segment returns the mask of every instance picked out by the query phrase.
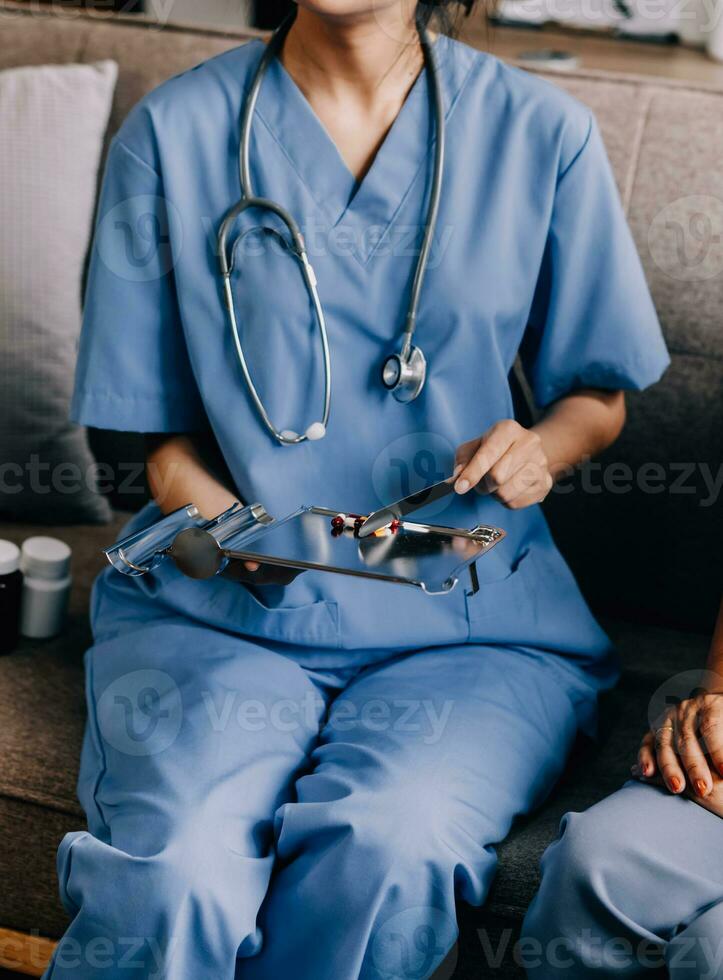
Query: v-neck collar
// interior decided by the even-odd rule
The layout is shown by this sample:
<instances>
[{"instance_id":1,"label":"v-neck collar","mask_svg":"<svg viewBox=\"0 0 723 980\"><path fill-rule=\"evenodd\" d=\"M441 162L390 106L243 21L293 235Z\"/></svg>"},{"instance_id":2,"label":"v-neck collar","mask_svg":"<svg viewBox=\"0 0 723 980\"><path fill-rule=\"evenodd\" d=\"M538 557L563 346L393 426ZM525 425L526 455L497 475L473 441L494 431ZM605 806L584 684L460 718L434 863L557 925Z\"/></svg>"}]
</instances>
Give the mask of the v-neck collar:
<instances>
[{"instance_id":1,"label":"v-neck collar","mask_svg":"<svg viewBox=\"0 0 723 980\"><path fill-rule=\"evenodd\" d=\"M424 164L431 168L434 137L428 71L420 72L366 174L360 181L352 174L333 140L306 98L279 60L273 59L259 93L256 115L276 141L331 228L341 225L354 231L352 251L362 263L366 263L380 243ZM441 35L434 45L442 85L446 118L450 116L474 61L474 52ZM426 215L420 215L419 224L423 224Z\"/></svg>"}]
</instances>

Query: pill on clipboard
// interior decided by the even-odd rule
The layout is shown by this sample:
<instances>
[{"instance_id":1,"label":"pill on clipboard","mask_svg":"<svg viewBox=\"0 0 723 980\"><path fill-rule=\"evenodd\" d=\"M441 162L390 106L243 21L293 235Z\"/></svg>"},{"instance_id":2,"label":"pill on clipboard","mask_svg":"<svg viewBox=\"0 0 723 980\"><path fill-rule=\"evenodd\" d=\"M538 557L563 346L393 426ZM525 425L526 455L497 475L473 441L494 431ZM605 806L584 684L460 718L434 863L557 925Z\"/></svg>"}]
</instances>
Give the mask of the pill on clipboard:
<instances>
[{"instance_id":1,"label":"pill on clipboard","mask_svg":"<svg viewBox=\"0 0 723 980\"><path fill-rule=\"evenodd\" d=\"M364 515L339 513L331 519L332 529L338 531L345 530L358 531L363 525L366 519Z\"/></svg>"},{"instance_id":2,"label":"pill on clipboard","mask_svg":"<svg viewBox=\"0 0 723 980\"><path fill-rule=\"evenodd\" d=\"M360 529L364 524L367 518L363 515L353 514L337 513L331 520L332 535L338 536L345 531L353 531L356 536ZM390 524L377 530L373 535L375 537L386 537L397 533L402 525L401 520L395 519Z\"/></svg>"}]
</instances>

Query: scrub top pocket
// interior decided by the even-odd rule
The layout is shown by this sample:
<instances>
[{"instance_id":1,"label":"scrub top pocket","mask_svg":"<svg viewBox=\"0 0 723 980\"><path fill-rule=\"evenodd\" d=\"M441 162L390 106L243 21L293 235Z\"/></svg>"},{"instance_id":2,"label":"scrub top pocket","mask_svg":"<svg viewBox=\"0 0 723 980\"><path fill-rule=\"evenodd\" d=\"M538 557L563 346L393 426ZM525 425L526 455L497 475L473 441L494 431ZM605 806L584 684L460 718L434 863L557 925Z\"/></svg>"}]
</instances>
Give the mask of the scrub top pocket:
<instances>
[{"instance_id":1,"label":"scrub top pocket","mask_svg":"<svg viewBox=\"0 0 723 980\"><path fill-rule=\"evenodd\" d=\"M513 635L520 636L520 625L534 622L536 616L535 603L535 593L530 578L532 558L529 549L524 549L511 566L507 566L499 553L491 552L478 562L479 591L474 594L466 592L466 604L469 629L469 640L478 642L503 641L513 642Z\"/></svg>"},{"instance_id":2,"label":"scrub top pocket","mask_svg":"<svg viewBox=\"0 0 723 980\"><path fill-rule=\"evenodd\" d=\"M184 577L170 565L149 575L120 583L120 588L130 588L143 593L155 604L162 603L165 608L183 615L192 621L238 635L304 646L335 648L340 647L339 610L336 602L307 595L299 596L300 601L296 604L273 605L266 602L261 588L255 593L244 584L218 577L205 581L195 581Z\"/></svg>"},{"instance_id":3,"label":"scrub top pocket","mask_svg":"<svg viewBox=\"0 0 723 980\"><path fill-rule=\"evenodd\" d=\"M340 647L340 639L338 606L335 602L321 599L299 605L272 606L264 604L263 587L256 593L239 583L236 587L243 593L238 598L238 607L236 631L281 642L305 646L315 644L325 647Z\"/></svg>"},{"instance_id":4,"label":"scrub top pocket","mask_svg":"<svg viewBox=\"0 0 723 980\"><path fill-rule=\"evenodd\" d=\"M264 594L267 587L262 587L254 591L246 585L219 577L205 581L194 581L184 577L173 568L171 581L167 581L163 588L162 600L174 610L205 625L244 636L304 646L340 647L339 613L336 602L315 596L312 589L288 587L282 591L282 604L273 604Z\"/></svg>"}]
</instances>

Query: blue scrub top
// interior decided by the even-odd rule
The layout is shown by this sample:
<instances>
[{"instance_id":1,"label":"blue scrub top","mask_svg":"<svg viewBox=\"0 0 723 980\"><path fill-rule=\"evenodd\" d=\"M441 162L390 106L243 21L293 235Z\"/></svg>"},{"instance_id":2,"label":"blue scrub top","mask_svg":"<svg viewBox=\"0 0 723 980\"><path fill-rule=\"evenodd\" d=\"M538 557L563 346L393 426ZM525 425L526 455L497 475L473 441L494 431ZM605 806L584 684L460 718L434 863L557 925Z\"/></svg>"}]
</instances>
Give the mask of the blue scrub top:
<instances>
[{"instance_id":1,"label":"blue scrub top","mask_svg":"<svg viewBox=\"0 0 723 980\"><path fill-rule=\"evenodd\" d=\"M96 427L158 433L212 429L244 502L260 501L279 518L308 503L362 514L451 472L455 447L514 414L509 375L519 350L540 408L581 386L637 390L656 381L669 363L661 332L599 133L590 111L558 88L442 36L436 45L446 103L448 150L438 230L419 312L417 339L430 365L426 388L413 404L399 404L379 383L384 356L398 349L428 200L434 135L426 73L421 73L366 177L357 183L308 103L279 61L272 64L260 93L250 152L254 192L285 204L305 233L328 323L333 369L332 418L324 441L281 448L262 426L243 382L224 311L216 253L216 235L226 211L240 198L238 167L239 121L246 88L264 48L258 40L223 54L161 85L134 109L111 146L91 264L73 410L76 421ZM587 609L537 506L516 512L474 492L432 509L428 518L447 525L497 524L509 532L506 540L479 563L480 593L470 597L461 586L446 598L430 598L410 588L322 573L306 572L290 586L247 589L227 581L191 582L169 567L150 579L128 581L108 571L104 623L110 624L143 595L147 614L168 605L199 621L303 648L309 661L352 665L388 656L390 651L462 642L526 646L558 651L589 667L591 676L610 677L609 643ZM235 248L234 288L242 335L254 378L276 427L302 431L321 414L324 381L316 324L298 269L274 238L254 226L275 227L268 215L243 215ZM152 507L134 523L152 520Z\"/></svg>"}]
</instances>

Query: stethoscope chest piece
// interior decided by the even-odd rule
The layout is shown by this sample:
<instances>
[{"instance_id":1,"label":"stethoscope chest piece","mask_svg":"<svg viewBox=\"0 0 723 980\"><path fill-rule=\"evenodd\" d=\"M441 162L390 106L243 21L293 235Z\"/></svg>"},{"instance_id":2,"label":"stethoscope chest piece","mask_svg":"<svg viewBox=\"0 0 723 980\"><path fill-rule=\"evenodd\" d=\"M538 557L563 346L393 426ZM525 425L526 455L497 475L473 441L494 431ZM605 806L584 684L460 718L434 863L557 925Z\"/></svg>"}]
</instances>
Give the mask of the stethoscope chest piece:
<instances>
[{"instance_id":1,"label":"stethoscope chest piece","mask_svg":"<svg viewBox=\"0 0 723 980\"><path fill-rule=\"evenodd\" d=\"M381 375L383 386L392 393L396 400L401 403L408 403L417 398L423 389L426 380L427 368L426 358L420 348L411 346L407 352L396 353L389 356L383 364Z\"/></svg>"}]
</instances>

